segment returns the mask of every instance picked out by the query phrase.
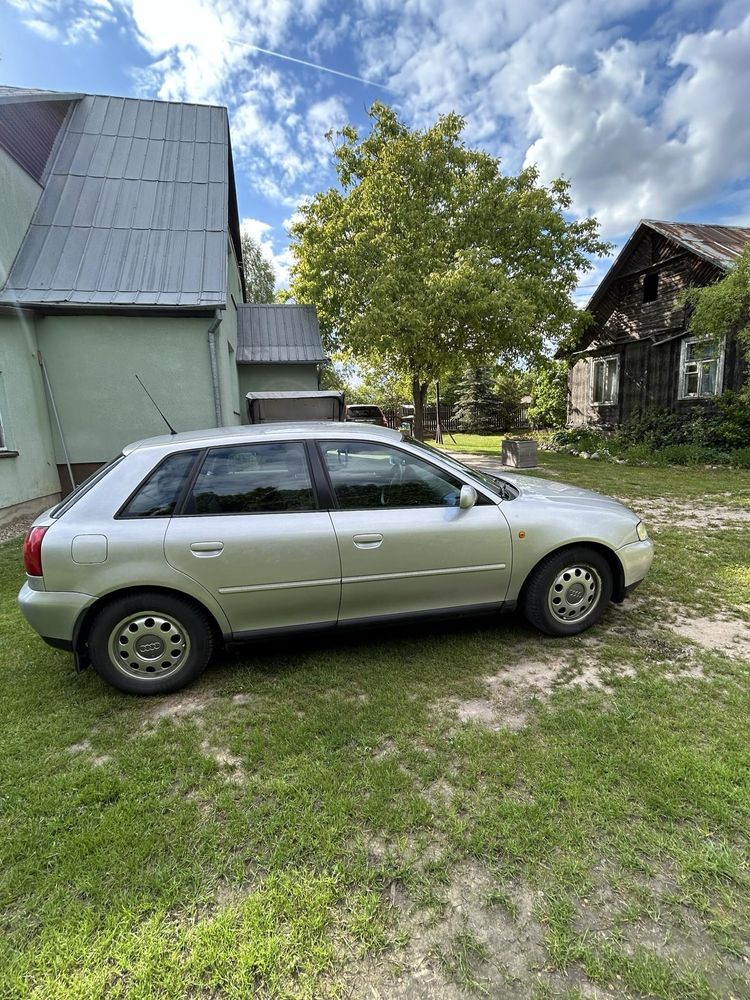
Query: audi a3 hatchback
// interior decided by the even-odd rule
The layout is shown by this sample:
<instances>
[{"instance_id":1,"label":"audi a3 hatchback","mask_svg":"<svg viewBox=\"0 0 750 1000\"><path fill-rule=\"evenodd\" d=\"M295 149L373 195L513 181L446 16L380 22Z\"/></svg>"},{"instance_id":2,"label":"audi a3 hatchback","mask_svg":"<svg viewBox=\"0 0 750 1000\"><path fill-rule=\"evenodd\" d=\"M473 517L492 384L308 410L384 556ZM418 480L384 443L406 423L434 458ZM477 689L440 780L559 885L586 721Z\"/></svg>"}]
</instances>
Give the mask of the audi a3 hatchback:
<instances>
[{"instance_id":1,"label":"audi a3 hatchback","mask_svg":"<svg viewBox=\"0 0 750 1000\"><path fill-rule=\"evenodd\" d=\"M365 425L304 423L225 428L138 441L33 524L23 545L27 578L18 598L26 619L48 644L73 652L77 670L89 664L108 682L126 692L149 694L178 690L201 673L219 644L283 633L443 615L509 611L519 606L532 624L548 635L571 636L595 624L612 600L619 602L644 577L652 561L652 544L638 515L606 496L537 478L486 475L396 431Z\"/></svg>"}]
</instances>

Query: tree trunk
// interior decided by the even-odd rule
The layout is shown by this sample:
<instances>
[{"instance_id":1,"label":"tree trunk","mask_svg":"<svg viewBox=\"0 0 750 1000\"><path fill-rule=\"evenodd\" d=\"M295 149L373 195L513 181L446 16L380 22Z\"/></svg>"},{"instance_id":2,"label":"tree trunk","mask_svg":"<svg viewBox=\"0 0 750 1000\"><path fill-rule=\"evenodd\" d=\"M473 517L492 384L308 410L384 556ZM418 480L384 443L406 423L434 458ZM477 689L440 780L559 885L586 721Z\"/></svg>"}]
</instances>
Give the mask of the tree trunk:
<instances>
[{"instance_id":1,"label":"tree trunk","mask_svg":"<svg viewBox=\"0 0 750 1000\"><path fill-rule=\"evenodd\" d=\"M412 394L414 409L413 436L420 441L424 440L424 403L428 385L426 382L421 382L418 376L412 377Z\"/></svg>"}]
</instances>

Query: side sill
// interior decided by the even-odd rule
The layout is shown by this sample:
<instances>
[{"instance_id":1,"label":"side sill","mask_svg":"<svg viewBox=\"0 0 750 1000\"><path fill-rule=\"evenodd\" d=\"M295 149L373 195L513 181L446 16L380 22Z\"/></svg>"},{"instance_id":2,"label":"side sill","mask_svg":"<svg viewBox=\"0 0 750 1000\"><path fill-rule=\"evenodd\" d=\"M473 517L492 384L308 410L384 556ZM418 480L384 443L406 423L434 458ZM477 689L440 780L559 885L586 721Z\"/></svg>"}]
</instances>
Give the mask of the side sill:
<instances>
[{"instance_id":1,"label":"side sill","mask_svg":"<svg viewBox=\"0 0 750 1000\"><path fill-rule=\"evenodd\" d=\"M335 621L262 629L238 631L224 638L228 644L240 643L254 639L261 639L282 636L353 628L374 627L384 624L397 624L423 620L427 621L448 618L478 617L484 615L509 613L517 608L517 600L471 605L455 608L426 610Z\"/></svg>"}]
</instances>

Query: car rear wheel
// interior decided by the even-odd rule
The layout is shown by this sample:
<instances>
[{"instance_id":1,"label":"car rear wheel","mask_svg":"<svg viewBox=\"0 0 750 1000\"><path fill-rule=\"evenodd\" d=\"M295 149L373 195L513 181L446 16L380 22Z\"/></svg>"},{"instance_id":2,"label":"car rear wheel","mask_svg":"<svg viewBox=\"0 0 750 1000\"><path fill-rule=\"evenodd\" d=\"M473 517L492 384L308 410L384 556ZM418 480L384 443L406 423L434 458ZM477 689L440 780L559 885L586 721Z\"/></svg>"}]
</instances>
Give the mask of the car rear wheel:
<instances>
[{"instance_id":1,"label":"car rear wheel","mask_svg":"<svg viewBox=\"0 0 750 1000\"><path fill-rule=\"evenodd\" d=\"M110 684L126 693L145 694L169 693L181 689L201 674L209 662L213 649L213 636L211 626L204 613L183 599L154 592L145 592L116 599L102 609L93 622L88 641L90 659L97 673Z\"/></svg>"},{"instance_id":2,"label":"car rear wheel","mask_svg":"<svg viewBox=\"0 0 750 1000\"><path fill-rule=\"evenodd\" d=\"M593 548L578 546L549 556L533 570L526 584L523 603L524 612L529 621L546 634L558 636L575 635L589 628L601 618L611 599L613 587L612 572L606 558Z\"/></svg>"}]
</instances>

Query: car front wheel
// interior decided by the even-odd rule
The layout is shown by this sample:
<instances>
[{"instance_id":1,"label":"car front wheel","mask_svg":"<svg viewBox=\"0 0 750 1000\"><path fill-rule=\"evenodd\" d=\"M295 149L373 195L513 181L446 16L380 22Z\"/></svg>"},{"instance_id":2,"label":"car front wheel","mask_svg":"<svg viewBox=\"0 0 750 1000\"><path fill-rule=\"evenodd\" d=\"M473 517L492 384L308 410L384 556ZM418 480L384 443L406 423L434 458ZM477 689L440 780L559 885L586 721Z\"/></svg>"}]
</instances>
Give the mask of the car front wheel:
<instances>
[{"instance_id":1,"label":"car front wheel","mask_svg":"<svg viewBox=\"0 0 750 1000\"><path fill-rule=\"evenodd\" d=\"M208 664L213 648L212 629L206 616L189 602L175 596L149 592L115 599L101 610L93 622L88 641L90 659L97 673L106 681L122 691L135 694L161 694L179 690L200 675Z\"/></svg>"},{"instance_id":2,"label":"car front wheel","mask_svg":"<svg viewBox=\"0 0 750 1000\"><path fill-rule=\"evenodd\" d=\"M526 584L523 603L523 610L528 620L544 633L557 636L575 635L589 628L601 618L611 599L613 587L612 571L605 557L594 549L582 545L549 555L532 572Z\"/></svg>"}]
</instances>

